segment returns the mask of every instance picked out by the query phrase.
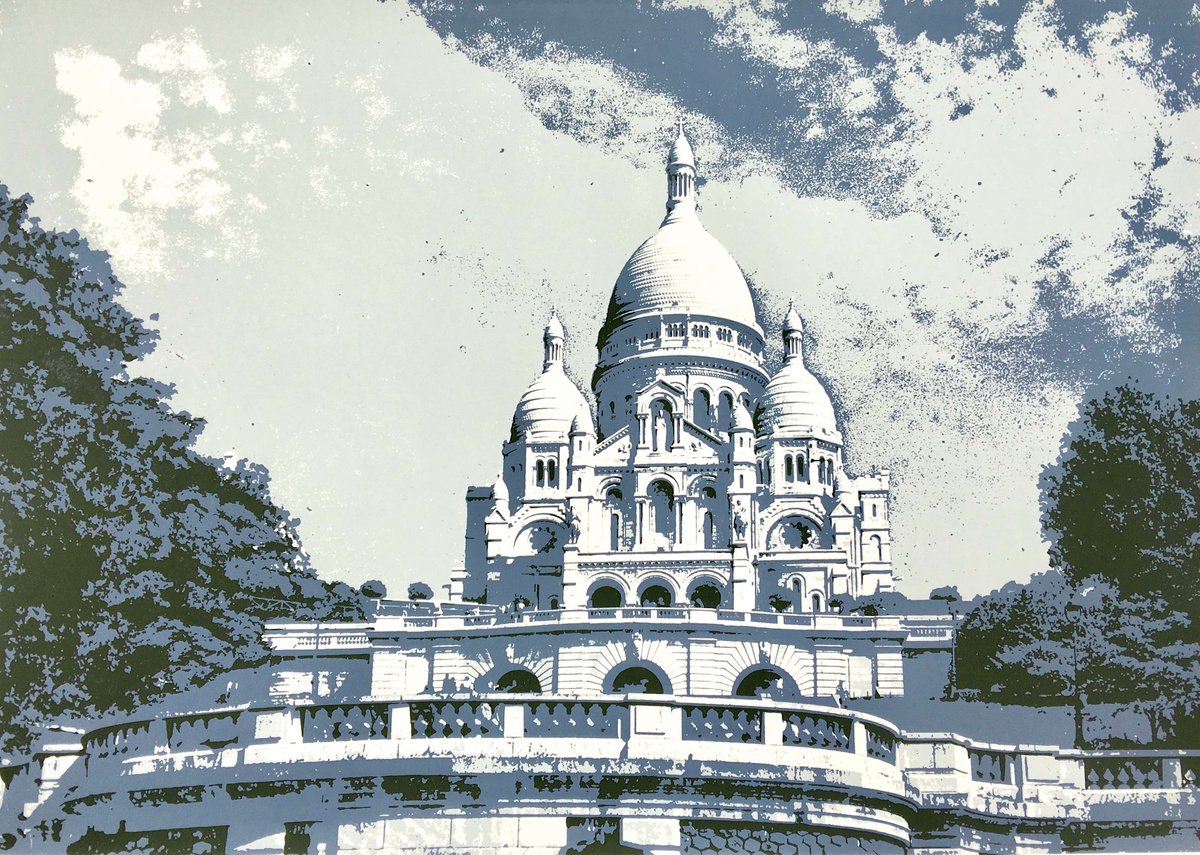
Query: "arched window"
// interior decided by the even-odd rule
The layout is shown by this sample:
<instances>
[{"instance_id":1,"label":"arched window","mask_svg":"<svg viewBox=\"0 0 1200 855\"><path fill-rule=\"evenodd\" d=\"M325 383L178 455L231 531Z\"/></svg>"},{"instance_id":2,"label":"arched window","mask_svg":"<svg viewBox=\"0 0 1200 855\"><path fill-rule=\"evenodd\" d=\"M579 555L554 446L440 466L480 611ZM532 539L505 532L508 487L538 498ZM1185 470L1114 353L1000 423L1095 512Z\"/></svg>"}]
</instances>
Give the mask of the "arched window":
<instances>
[{"instance_id":1,"label":"arched window","mask_svg":"<svg viewBox=\"0 0 1200 855\"><path fill-rule=\"evenodd\" d=\"M733 415L733 397L731 393L727 392L722 392L719 397L717 412L717 423L716 427L721 430L728 430L731 426Z\"/></svg>"},{"instance_id":2,"label":"arched window","mask_svg":"<svg viewBox=\"0 0 1200 855\"><path fill-rule=\"evenodd\" d=\"M620 550L621 544L621 517L619 512L613 511L610 517L610 551L616 552Z\"/></svg>"},{"instance_id":3,"label":"arched window","mask_svg":"<svg viewBox=\"0 0 1200 855\"><path fill-rule=\"evenodd\" d=\"M510 670L495 681L495 691L499 693L532 694L542 693L542 689L539 679L531 672L522 668Z\"/></svg>"},{"instance_id":4,"label":"arched window","mask_svg":"<svg viewBox=\"0 0 1200 855\"><path fill-rule=\"evenodd\" d=\"M557 610L560 606L559 599L556 597L551 597L549 600L549 608L552 610Z\"/></svg>"},{"instance_id":5,"label":"arched window","mask_svg":"<svg viewBox=\"0 0 1200 855\"><path fill-rule=\"evenodd\" d=\"M614 693L649 694L664 694L669 692L669 685L664 687L664 681L656 674L647 668L638 666L633 666L622 669L612 677L610 684L610 691Z\"/></svg>"},{"instance_id":6,"label":"arched window","mask_svg":"<svg viewBox=\"0 0 1200 855\"><path fill-rule=\"evenodd\" d=\"M547 464L547 480L550 486L554 486L556 483L557 468L555 459L550 459Z\"/></svg>"},{"instance_id":7,"label":"arched window","mask_svg":"<svg viewBox=\"0 0 1200 855\"><path fill-rule=\"evenodd\" d=\"M795 457L796 462L797 480L806 480L805 463L805 458L803 454L799 454Z\"/></svg>"},{"instance_id":8,"label":"arched window","mask_svg":"<svg viewBox=\"0 0 1200 855\"><path fill-rule=\"evenodd\" d=\"M691 607L697 608L714 609L719 608L722 599L722 595L720 589L714 585L709 583L701 583L694 588L689 599Z\"/></svg>"},{"instance_id":9,"label":"arched window","mask_svg":"<svg viewBox=\"0 0 1200 855\"><path fill-rule=\"evenodd\" d=\"M703 516L702 525L703 544L705 549L712 549L716 548L716 529L713 515L711 511L705 511Z\"/></svg>"},{"instance_id":10,"label":"arched window","mask_svg":"<svg viewBox=\"0 0 1200 855\"><path fill-rule=\"evenodd\" d=\"M693 419L694 423L705 429L712 429L712 416L711 399L707 390L702 388L696 390L693 395Z\"/></svg>"},{"instance_id":11,"label":"arched window","mask_svg":"<svg viewBox=\"0 0 1200 855\"><path fill-rule=\"evenodd\" d=\"M815 592L811 595L812 611L815 613L822 611L822 600L820 592Z\"/></svg>"},{"instance_id":12,"label":"arched window","mask_svg":"<svg viewBox=\"0 0 1200 855\"><path fill-rule=\"evenodd\" d=\"M788 482L794 482L794 476L793 459L791 455L785 455L785 480Z\"/></svg>"},{"instance_id":13,"label":"arched window","mask_svg":"<svg viewBox=\"0 0 1200 855\"><path fill-rule=\"evenodd\" d=\"M760 668L751 672L738 681L734 694L739 697L755 697L775 699L784 699L798 697L798 691L793 681L783 673L774 668Z\"/></svg>"},{"instance_id":14,"label":"arched window","mask_svg":"<svg viewBox=\"0 0 1200 855\"><path fill-rule=\"evenodd\" d=\"M872 517L878 517L878 504L872 503L871 507L872 513Z\"/></svg>"},{"instance_id":15,"label":"arched window","mask_svg":"<svg viewBox=\"0 0 1200 855\"><path fill-rule=\"evenodd\" d=\"M872 535L870 538L870 548L869 552L870 560L882 562L884 560L883 555L883 546L881 537L878 535Z\"/></svg>"},{"instance_id":16,"label":"arched window","mask_svg":"<svg viewBox=\"0 0 1200 855\"><path fill-rule=\"evenodd\" d=\"M543 460L539 459L536 462L535 466L536 486L544 486L545 482L545 465Z\"/></svg>"},{"instance_id":17,"label":"arched window","mask_svg":"<svg viewBox=\"0 0 1200 855\"><path fill-rule=\"evenodd\" d=\"M793 578L791 582L791 587L792 591L797 593L801 592L801 586L802 584L800 578Z\"/></svg>"},{"instance_id":18,"label":"arched window","mask_svg":"<svg viewBox=\"0 0 1200 855\"><path fill-rule=\"evenodd\" d=\"M649 608L658 607L669 607L673 605L673 593L666 583L654 582L643 587L639 596L639 605Z\"/></svg>"}]
</instances>

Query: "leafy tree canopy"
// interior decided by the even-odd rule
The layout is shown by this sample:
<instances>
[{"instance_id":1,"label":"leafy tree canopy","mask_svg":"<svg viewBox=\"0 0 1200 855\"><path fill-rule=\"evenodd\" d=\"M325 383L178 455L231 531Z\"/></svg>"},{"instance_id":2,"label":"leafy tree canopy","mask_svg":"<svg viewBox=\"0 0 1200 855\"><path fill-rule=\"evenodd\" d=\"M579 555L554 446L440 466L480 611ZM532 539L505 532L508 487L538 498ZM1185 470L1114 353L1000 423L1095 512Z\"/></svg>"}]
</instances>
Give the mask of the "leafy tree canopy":
<instances>
[{"instance_id":1,"label":"leafy tree canopy","mask_svg":"<svg viewBox=\"0 0 1200 855\"><path fill-rule=\"evenodd\" d=\"M1087 404L1064 445L1060 463L1044 471L1042 505L1053 570L1022 585L1013 583L980 600L961 626L956 649L956 684L990 699L1024 703L1054 702L1054 698L1123 705L1144 714L1153 741L1177 739L1194 724L1200 703L1200 596L1195 581L1200 564L1200 402L1171 401L1124 385Z\"/></svg>"},{"instance_id":2,"label":"leafy tree canopy","mask_svg":"<svg viewBox=\"0 0 1200 855\"><path fill-rule=\"evenodd\" d=\"M413 600L429 600L433 599L434 593L431 587L427 584L423 582L414 582L409 585L407 591L408 599Z\"/></svg>"},{"instance_id":3,"label":"leafy tree canopy","mask_svg":"<svg viewBox=\"0 0 1200 855\"><path fill-rule=\"evenodd\" d=\"M220 672L257 663L267 655L259 637L265 618L353 617L360 613L357 597L346 585L326 585L314 575L297 535L297 520L271 502L265 468L243 461L229 467L194 450L204 422L168 406L171 386L128 374L127 366L152 351L157 337L116 300L122 287L111 271L107 255L92 249L78 234L47 231L29 213L30 197L14 197L0 184L0 528L0 750L19 751L28 746L31 728L55 718L130 709L173 691L200 684Z\"/></svg>"},{"instance_id":4,"label":"leafy tree canopy","mask_svg":"<svg viewBox=\"0 0 1200 855\"><path fill-rule=\"evenodd\" d=\"M1169 605L1200 617L1200 588L1195 584L1200 558L1200 401L1173 401L1124 385L1087 404L1065 445L1059 466L1048 467L1042 478L1044 530L1051 543L1051 565L1061 569L1070 583L1077 586L1094 576L1115 585L1122 595L1161 596Z\"/></svg>"}]
</instances>

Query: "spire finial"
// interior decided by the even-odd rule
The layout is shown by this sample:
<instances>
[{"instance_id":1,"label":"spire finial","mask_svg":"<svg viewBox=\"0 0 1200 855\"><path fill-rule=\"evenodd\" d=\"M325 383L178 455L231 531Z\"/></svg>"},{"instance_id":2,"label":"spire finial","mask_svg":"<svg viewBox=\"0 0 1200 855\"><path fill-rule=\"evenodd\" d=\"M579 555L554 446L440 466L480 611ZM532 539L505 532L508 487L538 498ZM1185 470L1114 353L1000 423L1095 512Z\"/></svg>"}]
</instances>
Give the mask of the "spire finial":
<instances>
[{"instance_id":1,"label":"spire finial","mask_svg":"<svg viewBox=\"0 0 1200 855\"><path fill-rule=\"evenodd\" d=\"M782 327L785 361L802 356L803 324L802 320L794 305L794 301L789 301L789 307Z\"/></svg>"},{"instance_id":2,"label":"spire finial","mask_svg":"<svg viewBox=\"0 0 1200 855\"><path fill-rule=\"evenodd\" d=\"M563 345L565 337L565 330L558 316L556 308L552 306L550 316L544 331L544 370L548 370L553 366L561 367L563 358Z\"/></svg>"},{"instance_id":3,"label":"spire finial","mask_svg":"<svg viewBox=\"0 0 1200 855\"><path fill-rule=\"evenodd\" d=\"M677 120L677 136L669 150L667 161L668 193L667 209L669 214L679 208L686 210L694 210L695 205L696 172L694 155L689 141L684 131L684 121L681 115Z\"/></svg>"}]
</instances>

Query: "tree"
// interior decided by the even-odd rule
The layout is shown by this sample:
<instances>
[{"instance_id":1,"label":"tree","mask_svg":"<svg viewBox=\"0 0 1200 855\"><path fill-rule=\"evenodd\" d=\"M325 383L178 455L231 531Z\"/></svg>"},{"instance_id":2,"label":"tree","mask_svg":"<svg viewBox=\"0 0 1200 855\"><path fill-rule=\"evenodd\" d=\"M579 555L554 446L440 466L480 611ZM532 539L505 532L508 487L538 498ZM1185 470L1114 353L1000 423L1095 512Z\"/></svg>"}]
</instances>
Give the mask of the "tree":
<instances>
[{"instance_id":1,"label":"tree","mask_svg":"<svg viewBox=\"0 0 1200 855\"><path fill-rule=\"evenodd\" d=\"M204 422L167 405L173 387L128 373L128 366L152 351L157 337L116 300L121 288L104 253L92 249L77 234L46 231L29 213L30 197L14 197L0 184L0 507L0 694L0 750L24 751L37 724L56 718L128 710L170 692L203 683L221 671L261 663L268 653L259 638L265 618L352 617L361 614L355 594L345 585L326 585L314 575L297 534L297 520L271 502L265 468L244 461L228 466L194 450Z\"/></svg>"},{"instance_id":2,"label":"tree","mask_svg":"<svg viewBox=\"0 0 1200 855\"><path fill-rule=\"evenodd\" d=\"M976 692L983 699L1027 704L1058 703L1075 691L1071 644L1073 628L1066 618L1066 607L1073 593L1061 572L1052 571L1032 577L1028 584L1011 583L979 601L959 627L955 653L956 688Z\"/></svg>"},{"instance_id":3,"label":"tree","mask_svg":"<svg viewBox=\"0 0 1200 855\"><path fill-rule=\"evenodd\" d=\"M1169 607L1180 609L1194 618L1200 617L1200 591L1194 581L1200 558L1200 401L1173 401L1124 385L1087 404L1064 446L1059 465L1046 468L1042 480L1043 525L1050 541L1051 565L1062 569L1069 583L1079 587L1095 576L1114 584L1123 596L1161 597Z\"/></svg>"},{"instance_id":4,"label":"tree","mask_svg":"<svg viewBox=\"0 0 1200 855\"><path fill-rule=\"evenodd\" d=\"M433 599L434 593L431 587L427 584L423 582L414 582L409 585L407 591L408 599L413 600L429 600Z\"/></svg>"},{"instance_id":5,"label":"tree","mask_svg":"<svg viewBox=\"0 0 1200 855\"><path fill-rule=\"evenodd\" d=\"M379 580L369 580L361 585L359 591L361 595L370 599L381 599L387 596L387 589L384 583Z\"/></svg>"},{"instance_id":6,"label":"tree","mask_svg":"<svg viewBox=\"0 0 1200 855\"><path fill-rule=\"evenodd\" d=\"M962 598L956 585L944 586L932 589L928 598L931 600L950 602L960 602Z\"/></svg>"}]
</instances>

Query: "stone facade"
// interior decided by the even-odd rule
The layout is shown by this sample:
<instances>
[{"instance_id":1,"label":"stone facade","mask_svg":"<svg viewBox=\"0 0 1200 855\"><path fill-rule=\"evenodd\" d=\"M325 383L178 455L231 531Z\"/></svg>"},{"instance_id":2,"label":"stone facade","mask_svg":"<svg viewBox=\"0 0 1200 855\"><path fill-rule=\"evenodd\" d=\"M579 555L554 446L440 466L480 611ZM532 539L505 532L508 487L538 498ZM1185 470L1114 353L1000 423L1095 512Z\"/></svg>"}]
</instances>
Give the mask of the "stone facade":
<instances>
[{"instance_id":1,"label":"stone facade","mask_svg":"<svg viewBox=\"0 0 1200 855\"><path fill-rule=\"evenodd\" d=\"M598 340L599 356L593 378L594 406L564 371L566 332L555 315L545 328L543 370L518 403L496 483L468 490L466 571L454 593L474 602L523 603L534 609L651 605L804 612L826 612L830 601L893 589L887 472L856 478L844 466L844 444L829 394L803 364L803 325L793 308L782 327L784 362L772 378L767 371L762 327L746 281L730 254L701 226L696 210L694 157L682 131L668 155L668 214L655 234L638 247L619 274Z\"/></svg>"}]
</instances>

